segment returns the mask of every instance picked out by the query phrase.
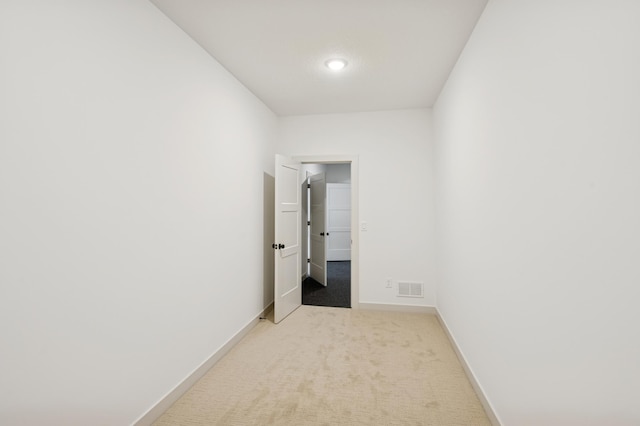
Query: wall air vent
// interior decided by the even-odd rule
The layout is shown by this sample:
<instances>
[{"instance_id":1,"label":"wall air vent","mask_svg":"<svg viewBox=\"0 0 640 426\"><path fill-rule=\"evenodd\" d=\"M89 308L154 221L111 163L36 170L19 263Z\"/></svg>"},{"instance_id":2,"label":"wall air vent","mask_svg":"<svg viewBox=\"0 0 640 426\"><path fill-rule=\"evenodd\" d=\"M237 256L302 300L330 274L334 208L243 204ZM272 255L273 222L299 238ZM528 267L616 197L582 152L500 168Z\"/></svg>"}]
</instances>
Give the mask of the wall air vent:
<instances>
[{"instance_id":1,"label":"wall air vent","mask_svg":"<svg viewBox=\"0 0 640 426\"><path fill-rule=\"evenodd\" d=\"M423 283L419 282L398 282L398 296L403 297L411 297L420 298L424 297L423 290Z\"/></svg>"}]
</instances>

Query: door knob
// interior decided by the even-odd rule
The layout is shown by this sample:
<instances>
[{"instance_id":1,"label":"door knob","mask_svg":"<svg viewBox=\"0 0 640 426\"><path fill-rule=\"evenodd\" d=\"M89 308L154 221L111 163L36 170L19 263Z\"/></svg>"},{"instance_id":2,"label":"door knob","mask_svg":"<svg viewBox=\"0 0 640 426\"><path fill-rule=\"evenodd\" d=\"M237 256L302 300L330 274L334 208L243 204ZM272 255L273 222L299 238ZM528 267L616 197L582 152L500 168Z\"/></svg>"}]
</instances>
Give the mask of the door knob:
<instances>
[{"instance_id":1,"label":"door knob","mask_svg":"<svg viewBox=\"0 0 640 426\"><path fill-rule=\"evenodd\" d=\"M280 249L284 249L285 247L285 245L283 244L279 244L278 247Z\"/></svg>"},{"instance_id":2,"label":"door knob","mask_svg":"<svg viewBox=\"0 0 640 426\"><path fill-rule=\"evenodd\" d=\"M321 232L320 235L323 236L326 234L323 232Z\"/></svg>"}]
</instances>

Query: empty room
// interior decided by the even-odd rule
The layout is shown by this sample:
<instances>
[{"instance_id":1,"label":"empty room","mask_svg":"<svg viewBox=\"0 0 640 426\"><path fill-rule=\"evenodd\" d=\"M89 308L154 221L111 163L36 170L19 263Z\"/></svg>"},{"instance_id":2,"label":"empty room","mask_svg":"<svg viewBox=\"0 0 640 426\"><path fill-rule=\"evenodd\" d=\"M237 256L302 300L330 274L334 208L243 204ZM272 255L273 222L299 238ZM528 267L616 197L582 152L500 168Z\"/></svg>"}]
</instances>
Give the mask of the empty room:
<instances>
[{"instance_id":1,"label":"empty room","mask_svg":"<svg viewBox=\"0 0 640 426\"><path fill-rule=\"evenodd\" d=\"M640 311L636 306L640 293L640 2L633 0L379 0L310 1L208 0L2 0L0 10L0 425L105 425L198 424L174 411L201 397L189 414L215 424L489 424L511 426L640 425ZM331 262L348 262L348 293L340 307L302 305L302 282L313 275L321 287ZM327 210L317 230L304 203L307 182L325 172L325 188L341 184L348 210ZM340 237L345 254L316 258L310 240L323 242L325 254ZM193 391L211 383L219 385L216 398ZM230 393L244 389L247 399L230 402ZM348 171L348 177L334 178L336 164ZM291 389L268 374L296 383ZM337 228L328 216L342 220Z\"/></svg>"}]
</instances>

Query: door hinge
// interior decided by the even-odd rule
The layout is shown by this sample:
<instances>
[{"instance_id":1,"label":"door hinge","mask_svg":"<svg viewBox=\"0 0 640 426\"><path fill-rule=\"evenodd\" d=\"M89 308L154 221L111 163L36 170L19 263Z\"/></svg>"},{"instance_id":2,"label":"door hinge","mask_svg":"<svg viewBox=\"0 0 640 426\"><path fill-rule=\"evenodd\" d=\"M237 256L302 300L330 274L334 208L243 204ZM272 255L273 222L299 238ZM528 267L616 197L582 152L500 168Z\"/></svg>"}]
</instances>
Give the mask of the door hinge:
<instances>
[{"instance_id":1,"label":"door hinge","mask_svg":"<svg viewBox=\"0 0 640 426\"><path fill-rule=\"evenodd\" d=\"M311 224L311 222L309 221L307 221L307 225L310 226Z\"/></svg>"},{"instance_id":2,"label":"door hinge","mask_svg":"<svg viewBox=\"0 0 640 426\"><path fill-rule=\"evenodd\" d=\"M311 187L311 185L309 184L307 184L307 188L310 189Z\"/></svg>"},{"instance_id":3,"label":"door hinge","mask_svg":"<svg viewBox=\"0 0 640 426\"><path fill-rule=\"evenodd\" d=\"M307 260L307 263L310 263L311 261L311 260L309 257Z\"/></svg>"}]
</instances>

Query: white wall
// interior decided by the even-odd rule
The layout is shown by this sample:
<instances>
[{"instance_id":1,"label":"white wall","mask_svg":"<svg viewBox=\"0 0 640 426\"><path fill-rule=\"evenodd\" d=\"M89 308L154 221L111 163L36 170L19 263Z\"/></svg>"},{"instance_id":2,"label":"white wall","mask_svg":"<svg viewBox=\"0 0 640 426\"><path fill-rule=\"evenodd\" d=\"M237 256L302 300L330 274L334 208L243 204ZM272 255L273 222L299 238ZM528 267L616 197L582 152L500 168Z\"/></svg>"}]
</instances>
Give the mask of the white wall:
<instances>
[{"instance_id":1,"label":"white wall","mask_svg":"<svg viewBox=\"0 0 640 426\"><path fill-rule=\"evenodd\" d=\"M437 189L438 263L439 267L438 306L504 425L627 425L640 423L640 310L637 303L640 297L640 102L640 2L619 0L562 1L491 0L435 107Z\"/></svg>"},{"instance_id":2,"label":"white wall","mask_svg":"<svg viewBox=\"0 0 640 426\"><path fill-rule=\"evenodd\" d=\"M327 165L321 164L302 164L301 167L301 180L304 182L307 178L307 171L311 175L322 173L326 173L327 171Z\"/></svg>"},{"instance_id":3,"label":"white wall","mask_svg":"<svg viewBox=\"0 0 640 426\"><path fill-rule=\"evenodd\" d=\"M330 164L326 166L326 177L327 183L351 183L351 164Z\"/></svg>"},{"instance_id":4,"label":"white wall","mask_svg":"<svg viewBox=\"0 0 640 426\"><path fill-rule=\"evenodd\" d=\"M0 262L0 424L123 425L134 421L259 313L273 297L263 274L264 244L262 194L273 187L273 144L276 128L276 116L146 0L43 1L3 1L0 6Z\"/></svg>"},{"instance_id":5,"label":"white wall","mask_svg":"<svg viewBox=\"0 0 640 426\"><path fill-rule=\"evenodd\" d=\"M360 302L425 305L435 305L434 270L433 182L432 169L428 165L432 160L432 142L431 109L364 113L280 117L277 152L288 155L358 155L360 168L360 220L368 222L368 231L360 233ZM397 298L397 287L390 289L384 288L387 276L396 280L421 281L425 283L425 299Z\"/></svg>"}]
</instances>

